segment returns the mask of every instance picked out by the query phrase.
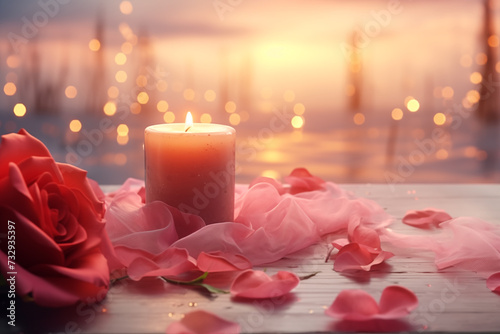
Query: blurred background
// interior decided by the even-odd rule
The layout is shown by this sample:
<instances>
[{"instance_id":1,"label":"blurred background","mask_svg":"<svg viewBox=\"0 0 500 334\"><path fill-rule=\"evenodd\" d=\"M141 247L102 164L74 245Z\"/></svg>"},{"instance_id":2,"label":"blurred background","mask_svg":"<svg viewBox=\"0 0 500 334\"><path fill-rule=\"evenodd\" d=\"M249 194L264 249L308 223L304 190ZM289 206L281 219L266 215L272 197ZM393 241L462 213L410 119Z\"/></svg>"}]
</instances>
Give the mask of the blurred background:
<instances>
[{"instance_id":1,"label":"blurred background","mask_svg":"<svg viewBox=\"0 0 500 334\"><path fill-rule=\"evenodd\" d=\"M88 171L90 177L102 184L119 184L129 177L144 178L143 133L146 126L159 123L183 122L187 111L192 111L195 122L231 124L237 131L236 159L239 165L236 182L245 183L260 175L281 179L296 167L304 167L326 180L342 183L364 182L374 183L441 182L475 183L500 181L500 60L497 55L500 43L500 1L490 0L329 0L208 0L131 1L67 0L0 1L0 135L24 128L44 142L58 161L71 163Z\"/></svg>"}]
</instances>

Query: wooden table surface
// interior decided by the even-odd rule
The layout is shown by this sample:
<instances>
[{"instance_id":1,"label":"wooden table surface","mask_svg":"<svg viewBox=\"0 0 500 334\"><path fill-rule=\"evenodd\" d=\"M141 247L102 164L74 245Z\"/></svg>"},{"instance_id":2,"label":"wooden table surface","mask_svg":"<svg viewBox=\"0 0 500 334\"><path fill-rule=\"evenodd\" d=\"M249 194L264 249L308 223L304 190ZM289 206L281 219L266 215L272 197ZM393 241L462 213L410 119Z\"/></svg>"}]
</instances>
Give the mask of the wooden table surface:
<instances>
[{"instance_id":1,"label":"wooden table surface","mask_svg":"<svg viewBox=\"0 0 500 334\"><path fill-rule=\"evenodd\" d=\"M500 296L487 289L485 281L473 272L461 271L453 268L438 272L433 262L433 254L412 250L398 251L395 256L371 272L352 275L341 274L333 271L333 262L324 263L328 249L327 245L316 245L265 267L269 275L281 269L292 271L301 276L317 272L316 276L302 281L289 297L284 299L244 302L234 302L229 295L207 295L199 290L169 284L157 279L146 279L139 282L123 281L112 287L104 301L94 306L79 306L56 310L48 310L29 305L18 310L20 320L31 319L16 327L16 331L32 332L71 333L163 333L172 321L180 320L185 313L198 309L207 310L240 324L243 333L317 333L356 330L361 331L386 331L387 323L356 324L340 322L325 315L324 311L342 290L356 288L366 290L378 300L383 289L390 285L402 285L414 291L419 300L419 307L406 318L390 323L390 328L405 332L454 333L500 333ZM397 185L392 188L387 185L342 185L358 196L373 199L395 217L394 230L410 233L415 229L401 223L401 219L407 211L431 207L443 209L453 216L473 216L500 225L500 185L444 185L439 184Z\"/></svg>"}]
</instances>

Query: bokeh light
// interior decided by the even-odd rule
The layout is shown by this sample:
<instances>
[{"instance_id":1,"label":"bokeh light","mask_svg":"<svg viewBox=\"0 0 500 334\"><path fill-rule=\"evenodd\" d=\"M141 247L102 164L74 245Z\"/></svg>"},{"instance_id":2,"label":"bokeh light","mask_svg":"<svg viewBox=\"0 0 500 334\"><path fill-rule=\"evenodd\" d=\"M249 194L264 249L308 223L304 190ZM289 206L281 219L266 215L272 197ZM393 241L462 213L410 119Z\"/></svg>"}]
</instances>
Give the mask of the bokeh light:
<instances>
[{"instance_id":1,"label":"bokeh light","mask_svg":"<svg viewBox=\"0 0 500 334\"><path fill-rule=\"evenodd\" d=\"M442 148L436 152L436 158L439 160L446 160L448 158L449 154L447 150Z\"/></svg>"},{"instance_id":2,"label":"bokeh light","mask_svg":"<svg viewBox=\"0 0 500 334\"><path fill-rule=\"evenodd\" d=\"M146 86L148 82L147 77L143 75L139 75L136 79L136 82L137 86L141 87L145 87Z\"/></svg>"},{"instance_id":3,"label":"bokeh light","mask_svg":"<svg viewBox=\"0 0 500 334\"><path fill-rule=\"evenodd\" d=\"M446 120L446 115L445 115L442 113L439 112L434 115L433 120L436 125L441 125L445 124Z\"/></svg>"},{"instance_id":4,"label":"bokeh light","mask_svg":"<svg viewBox=\"0 0 500 334\"><path fill-rule=\"evenodd\" d=\"M76 119L74 119L69 123L69 127L70 131L71 131L75 133L79 132L82 128L82 124L81 124L80 120Z\"/></svg>"},{"instance_id":5,"label":"bokeh light","mask_svg":"<svg viewBox=\"0 0 500 334\"><path fill-rule=\"evenodd\" d=\"M235 126L239 124L240 124L241 120L241 116L235 113L231 113L229 117L229 121L231 125Z\"/></svg>"},{"instance_id":6,"label":"bokeh light","mask_svg":"<svg viewBox=\"0 0 500 334\"><path fill-rule=\"evenodd\" d=\"M113 162L117 165L120 166L124 166L127 162L127 158L126 154L122 153L117 153L114 157L114 158Z\"/></svg>"},{"instance_id":7,"label":"bokeh light","mask_svg":"<svg viewBox=\"0 0 500 334\"><path fill-rule=\"evenodd\" d=\"M121 46L121 51L126 55L131 53L133 49L133 47L131 43L129 42L124 42Z\"/></svg>"},{"instance_id":8,"label":"bokeh light","mask_svg":"<svg viewBox=\"0 0 500 334\"><path fill-rule=\"evenodd\" d=\"M133 11L133 7L130 1L122 1L120 4L120 12L125 15L130 15Z\"/></svg>"},{"instance_id":9,"label":"bokeh light","mask_svg":"<svg viewBox=\"0 0 500 334\"><path fill-rule=\"evenodd\" d=\"M472 104L478 103L480 99L480 95L479 91L475 90L470 90L469 92L468 90L466 97L467 101L468 101Z\"/></svg>"},{"instance_id":10,"label":"bokeh light","mask_svg":"<svg viewBox=\"0 0 500 334\"><path fill-rule=\"evenodd\" d=\"M175 120L175 114L173 112L169 111L166 111L163 117L165 123L173 123Z\"/></svg>"},{"instance_id":11,"label":"bokeh light","mask_svg":"<svg viewBox=\"0 0 500 334\"><path fill-rule=\"evenodd\" d=\"M442 89L442 97L445 99L452 99L454 95L454 91L452 87L448 86L447 86Z\"/></svg>"},{"instance_id":12,"label":"bokeh light","mask_svg":"<svg viewBox=\"0 0 500 334\"><path fill-rule=\"evenodd\" d=\"M304 104L300 103L296 103L294 106L293 110L296 115L303 115L305 111L305 108Z\"/></svg>"},{"instance_id":13,"label":"bokeh light","mask_svg":"<svg viewBox=\"0 0 500 334\"><path fill-rule=\"evenodd\" d=\"M125 71L121 70L120 70L116 73L115 78L117 82L122 83L126 82L127 78L127 73Z\"/></svg>"},{"instance_id":14,"label":"bokeh light","mask_svg":"<svg viewBox=\"0 0 500 334\"><path fill-rule=\"evenodd\" d=\"M293 102L295 99L295 93L291 90L286 90L283 95L283 99L287 102Z\"/></svg>"},{"instance_id":15,"label":"bokeh light","mask_svg":"<svg viewBox=\"0 0 500 334\"><path fill-rule=\"evenodd\" d=\"M118 98L119 94L120 93L118 88L115 86L110 86L108 89L107 93L109 98L114 99Z\"/></svg>"},{"instance_id":16,"label":"bokeh light","mask_svg":"<svg viewBox=\"0 0 500 334\"><path fill-rule=\"evenodd\" d=\"M392 119L397 121L402 119L403 117L403 113L402 109L398 108L394 108L391 113L391 115Z\"/></svg>"},{"instance_id":17,"label":"bokeh light","mask_svg":"<svg viewBox=\"0 0 500 334\"><path fill-rule=\"evenodd\" d=\"M129 131L129 129L127 125L125 124L119 124L117 127L117 134L121 136L124 136L128 135Z\"/></svg>"},{"instance_id":18,"label":"bokeh light","mask_svg":"<svg viewBox=\"0 0 500 334\"><path fill-rule=\"evenodd\" d=\"M484 53L478 53L475 58L476 63L479 65L485 65L488 59L487 55Z\"/></svg>"},{"instance_id":19,"label":"bokeh light","mask_svg":"<svg viewBox=\"0 0 500 334\"><path fill-rule=\"evenodd\" d=\"M164 92L168 89L168 85L166 81L164 80L158 80L156 84L157 91Z\"/></svg>"},{"instance_id":20,"label":"bokeh light","mask_svg":"<svg viewBox=\"0 0 500 334\"><path fill-rule=\"evenodd\" d=\"M27 110L24 104L20 103L18 103L14 106L13 110L14 114L18 117L23 117L26 113Z\"/></svg>"},{"instance_id":21,"label":"bokeh light","mask_svg":"<svg viewBox=\"0 0 500 334\"><path fill-rule=\"evenodd\" d=\"M6 63L8 67L13 69L19 67L21 62L19 56L15 55L9 55L6 60Z\"/></svg>"},{"instance_id":22,"label":"bokeh light","mask_svg":"<svg viewBox=\"0 0 500 334\"><path fill-rule=\"evenodd\" d=\"M149 94L148 96L147 92L140 92L137 96L137 102L144 105L145 104L147 104L149 100Z\"/></svg>"},{"instance_id":23,"label":"bokeh light","mask_svg":"<svg viewBox=\"0 0 500 334\"><path fill-rule=\"evenodd\" d=\"M291 124L293 128L297 129L301 129L304 125L304 120L302 116L295 115L291 120Z\"/></svg>"},{"instance_id":24,"label":"bokeh light","mask_svg":"<svg viewBox=\"0 0 500 334\"><path fill-rule=\"evenodd\" d=\"M495 48L499 46L500 44L499 37L496 35L490 35L488 39L488 45L493 48Z\"/></svg>"},{"instance_id":25,"label":"bokeh light","mask_svg":"<svg viewBox=\"0 0 500 334\"><path fill-rule=\"evenodd\" d=\"M89 45L88 45L90 50L95 52L100 50L101 45L100 41L96 39L92 39L89 43Z\"/></svg>"},{"instance_id":26,"label":"bokeh light","mask_svg":"<svg viewBox=\"0 0 500 334\"><path fill-rule=\"evenodd\" d=\"M482 77L481 73L477 72L473 72L470 76L470 82L474 84L478 84L482 82Z\"/></svg>"},{"instance_id":27,"label":"bokeh light","mask_svg":"<svg viewBox=\"0 0 500 334\"><path fill-rule=\"evenodd\" d=\"M126 145L129 141L129 136L127 135L121 136L123 135L118 135L117 138L117 142L118 144L124 146L122 145Z\"/></svg>"},{"instance_id":28,"label":"bokeh light","mask_svg":"<svg viewBox=\"0 0 500 334\"><path fill-rule=\"evenodd\" d=\"M115 63L118 65L123 65L125 64L127 60L127 56L124 53L120 52L115 55Z\"/></svg>"},{"instance_id":29,"label":"bokeh light","mask_svg":"<svg viewBox=\"0 0 500 334\"><path fill-rule=\"evenodd\" d=\"M104 113L108 116L113 116L116 112L116 106L115 102L110 101L106 103L103 108Z\"/></svg>"},{"instance_id":30,"label":"bokeh light","mask_svg":"<svg viewBox=\"0 0 500 334\"><path fill-rule=\"evenodd\" d=\"M140 104L137 102L132 102L130 106L130 110L132 114L140 114L142 109L141 104Z\"/></svg>"},{"instance_id":31,"label":"bokeh light","mask_svg":"<svg viewBox=\"0 0 500 334\"><path fill-rule=\"evenodd\" d=\"M169 106L168 102L164 100L160 100L157 104L157 110L160 112L165 112L167 111Z\"/></svg>"},{"instance_id":32,"label":"bokeh light","mask_svg":"<svg viewBox=\"0 0 500 334\"><path fill-rule=\"evenodd\" d=\"M417 99L411 98L406 104L407 109L411 112L417 112L420 108L420 104Z\"/></svg>"},{"instance_id":33,"label":"bokeh light","mask_svg":"<svg viewBox=\"0 0 500 334\"><path fill-rule=\"evenodd\" d=\"M231 101L227 101L229 102L226 102L225 107L225 111L228 113L234 113L236 110L236 106L235 102Z\"/></svg>"},{"instance_id":34,"label":"bokeh light","mask_svg":"<svg viewBox=\"0 0 500 334\"><path fill-rule=\"evenodd\" d=\"M183 96L186 101L193 101L195 98L195 91L193 89L187 88L189 89L185 89L183 93Z\"/></svg>"},{"instance_id":35,"label":"bokeh light","mask_svg":"<svg viewBox=\"0 0 500 334\"><path fill-rule=\"evenodd\" d=\"M281 178L281 174L278 171L274 170L264 170L261 174L261 176L271 178L277 180L279 180Z\"/></svg>"},{"instance_id":36,"label":"bokeh light","mask_svg":"<svg viewBox=\"0 0 500 334\"><path fill-rule=\"evenodd\" d=\"M200 122L203 123L210 123L212 122L212 118L210 114L206 113L203 113L200 117Z\"/></svg>"},{"instance_id":37,"label":"bokeh light","mask_svg":"<svg viewBox=\"0 0 500 334\"><path fill-rule=\"evenodd\" d=\"M208 89L210 90L205 91L204 95L204 99L208 102L213 102L216 98L216 94L214 90Z\"/></svg>"},{"instance_id":38,"label":"bokeh light","mask_svg":"<svg viewBox=\"0 0 500 334\"><path fill-rule=\"evenodd\" d=\"M353 122L357 125L361 125L365 123L365 116L361 113L356 113L353 117Z\"/></svg>"},{"instance_id":39,"label":"bokeh light","mask_svg":"<svg viewBox=\"0 0 500 334\"><path fill-rule=\"evenodd\" d=\"M17 90L17 89L16 85L12 82L7 82L4 86L4 91L5 95L10 96L14 96Z\"/></svg>"},{"instance_id":40,"label":"bokeh light","mask_svg":"<svg viewBox=\"0 0 500 334\"><path fill-rule=\"evenodd\" d=\"M75 86L70 85L68 86L67 86L65 90L65 94L68 99L72 99L76 97L78 92Z\"/></svg>"}]
</instances>

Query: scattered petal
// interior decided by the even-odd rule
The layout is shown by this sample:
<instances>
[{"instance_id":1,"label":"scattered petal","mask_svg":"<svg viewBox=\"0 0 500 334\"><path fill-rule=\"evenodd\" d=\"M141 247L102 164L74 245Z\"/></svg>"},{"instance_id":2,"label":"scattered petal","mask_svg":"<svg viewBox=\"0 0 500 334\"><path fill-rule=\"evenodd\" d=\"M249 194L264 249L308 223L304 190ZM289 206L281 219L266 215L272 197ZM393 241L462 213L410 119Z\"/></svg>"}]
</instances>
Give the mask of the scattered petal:
<instances>
[{"instance_id":1,"label":"scattered petal","mask_svg":"<svg viewBox=\"0 0 500 334\"><path fill-rule=\"evenodd\" d=\"M434 209L426 209L419 211L410 211L406 213L402 220L405 224L421 228L425 228L438 227L441 223L453 219L449 214L442 210Z\"/></svg>"},{"instance_id":2,"label":"scattered petal","mask_svg":"<svg viewBox=\"0 0 500 334\"><path fill-rule=\"evenodd\" d=\"M210 272L212 273L217 272L240 271L253 268L251 262L245 257L243 255L231 253L224 253L220 251L215 251L209 253L201 252L197 259L197 265L200 271L205 272Z\"/></svg>"},{"instance_id":3,"label":"scattered petal","mask_svg":"<svg viewBox=\"0 0 500 334\"><path fill-rule=\"evenodd\" d=\"M329 308L324 311L326 315L343 320L364 321L376 319L394 320L403 317L407 315L418 306L418 299L412 291L400 286L389 286L384 289L382 293L379 306L372 296L363 290L343 290L337 297Z\"/></svg>"},{"instance_id":4,"label":"scattered petal","mask_svg":"<svg viewBox=\"0 0 500 334\"><path fill-rule=\"evenodd\" d=\"M291 186L289 190L290 194L295 194L299 193L325 189L324 188L325 181L318 177L312 175L307 169L303 168L297 168L292 171L290 175L285 178L285 181Z\"/></svg>"},{"instance_id":5,"label":"scattered petal","mask_svg":"<svg viewBox=\"0 0 500 334\"><path fill-rule=\"evenodd\" d=\"M230 289L232 297L237 297L255 299L273 298L282 296L288 293L299 284L299 278L293 273L285 271L280 271L276 274L270 277L265 272L261 271L247 270L238 275L232 284Z\"/></svg>"},{"instance_id":6,"label":"scattered petal","mask_svg":"<svg viewBox=\"0 0 500 334\"><path fill-rule=\"evenodd\" d=\"M170 324L165 333L172 334L223 334L232 333L236 334L241 332L240 324L226 320L210 312L202 310L196 310L186 314L182 320Z\"/></svg>"},{"instance_id":7,"label":"scattered petal","mask_svg":"<svg viewBox=\"0 0 500 334\"><path fill-rule=\"evenodd\" d=\"M489 277L487 280L487 286L491 291L496 292L500 292L500 272L497 272Z\"/></svg>"}]
</instances>

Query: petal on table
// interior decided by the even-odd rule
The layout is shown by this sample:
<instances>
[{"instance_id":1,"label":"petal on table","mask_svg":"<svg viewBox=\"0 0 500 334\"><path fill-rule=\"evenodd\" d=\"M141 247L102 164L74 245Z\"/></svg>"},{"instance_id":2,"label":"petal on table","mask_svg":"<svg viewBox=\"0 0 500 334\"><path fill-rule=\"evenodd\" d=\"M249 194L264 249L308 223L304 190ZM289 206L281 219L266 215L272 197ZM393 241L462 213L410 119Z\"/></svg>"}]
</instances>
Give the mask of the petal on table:
<instances>
[{"instance_id":1,"label":"petal on table","mask_svg":"<svg viewBox=\"0 0 500 334\"><path fill-rule=\"evenodd\" d=\"M401 286L390 286L386 287L382 293L379 305L380 313L380 318L389 319L395 319L403 317L409 314L413 310L417 308L418 304L418 300L416 296L413 292L408 289Z\"/></svg>"},{"instance_id":2,"label":"petal on table","mask_svg":"<svg viewBox=\"0 0 500 334\"><path fill-rule=\"evenodd\" d=\"M354 290L342 290L329 308L325 310L325 314L332 317L343 320L354 320L361 321L371 319L380 312L377 303L371 295L362 290L352 289Z\"/></svg>"},{"instance_id":3,"label":"petal on table","mask_svg":"<svg viewBox=\"0 0 500 334\"><path fill-rule=\"evenodd\" d=\"M500 272L497 272L489 277L487 280L487 286L491 291L496 292L500 292Z\"/></svg>"},{"instance_id":4,"label":"petal on table","mask_svg":"<svg viewBox=\"0 0 500 334\"><path fill-rule=\"evenodd\" d=\"M402 220L405 224L417 227L422 228L438 227L440 223L453 219L450 215L444 211L430 208L431 209L427 209L418 211L410 211L406 213Z\"/></svg>"},{"instance_id":5,"label":"petal on table","mask_svg":"<svg viewBox=\"0 0 500 334\"><path fill-rule=\"evenodd\" d=\"M210 253L202 252L200 253L197 259L197 265L200 271L213 273L216 272L241 271L241 270L252 269L252 264L248 259L242 255L233 253L226 253L219 251L215 251Z\"/></svg>"},{"instance_id":6,"label":"petal on table","mask_svg":"<svg viewBox=\"0 0 500 334\"><path fill-rule=\"evenodd\" d=\"M247 270L236 277L230 289L232 297L236 297L254 299L260 299L280 297L288 293L299 284L299 278L293 273L285 271L280 271L276 274L272 276L268 276L264 271Z\"/></svg>"},{"instance_id":7,"label":"petal on table","mask_svg":"<svg viewBox=\"0 0 500 334\"><path fill-rule=\"evenodd\" d=\"M226 320L210 312L202 310L197 310L186 314L182 320L170 324L165 332L169 334L236 334L241 332L240 324Z\"/></svg>"}]
</instances>

